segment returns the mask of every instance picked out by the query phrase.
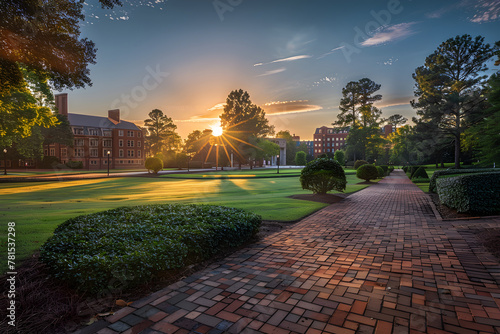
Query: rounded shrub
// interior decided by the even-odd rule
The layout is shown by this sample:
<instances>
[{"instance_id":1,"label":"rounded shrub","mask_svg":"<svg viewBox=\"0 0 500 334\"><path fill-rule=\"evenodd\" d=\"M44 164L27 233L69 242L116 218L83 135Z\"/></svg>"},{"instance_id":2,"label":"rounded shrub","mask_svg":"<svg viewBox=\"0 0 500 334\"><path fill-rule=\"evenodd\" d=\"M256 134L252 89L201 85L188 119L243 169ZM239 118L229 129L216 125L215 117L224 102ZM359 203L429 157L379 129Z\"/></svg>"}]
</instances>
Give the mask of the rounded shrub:
<instances>
[{"instance_id":1,"label":"rounded shrub","mask_svg":"<svg viewBox=\"0 0 500 334\"><path fill-rule=\"evenodd\" d=\"M410 179L413 178L414 173L421 167L419 166L410 166L408 170L408 172L410 175Z\"/></svg>"},{"instance_id":2,"label":"rounded shrub","mask_svg":"<svg viewBox=\"0 0 500 334\"><path fill-rule=\"evenodd\" d=\"M356 170L362 165L368 164L368 162L364 160L357 160L354 164L354 169Z\"/></svg>"},{"instance_id":3,"label":"rounded shrub","mask_svg":"<svg viewBox=\"0 0 500 334\"><path fill-rule=\"evenodd\" d=\"M340 191L341 192L345 190L347 182L345 174L343 169L337 161L327 158L319 158L310 162L302 169L300 179L301 185L303 189L311 190L316 194L324 194L332 190Z\"/></svg>"},{"instance_id":4,"label":"rounded shrub","mask_svg":"<svg viewBox=\"0 0 500 334\"><path fill-rule=\"evenodd\" d=\"M68 220L56 228L54 233L41 248L40 258L50 269L52 275L67 282L79 290L95 294L116 289L123 289L148 281L155 275L167 270L181 268L197 261L207 259L228 248L239 246L254 236L258 231L261 221L261 216L238 209L207 205L150 205L148 206L124 207L74 218Z\"/></svg>"},{"instance_id":5,"label":"rounded shrub","mask_svg":"<svg viewBox=\"0 0 500 334\"><path fill-rule=\"evenodd\" d=\"M155 173L155 175L159 171L163 169L163 162L160 158L154 157L150 157L145 160L145 167L148 171L150 173Z\"/></svg>"},{"instance_id":6,"label":"rounded shrub","mask_svg":"<svg viewBox=\"0 0 500 334\"><path fill-rule=\"evenodd\" d=\"M378 178L383 178L386 174L384 170L381 166L376 166L376 167L378 174Z\"/></svg>"},{"instance_id":7,"label":"rounded shrub","mask_svg":"<svg viewBox=\"0 0 500 334\"><path fill-rule=\"evenodd\" d=\"M377 169L374 165L370 164L364 164L359 167L356 172L356 176L360 179L367 181L367 182L371 180L377 179L379 174Z\"/></svg>"},{"instance_id":8,"label":"rounded shrub","mask_svg":"<svg viewBox=\"0 0 500 334\"><path fill-rule=\"evenodd\" d=\"M295 158L295 164L298 166L302 166L306 165L307 162L306 157L307 156L305 152L301 151L300 151L296 153Z\"/></svg>"},{"instance_id":9,"label":"rounded shrub","mask_svg":"<svg viewBox=\"0 0 500 334\"><path fill-rule=\"evenodd\" d=\"M412 179L429 179L429 177L425 169L425 167L419 167L413 174L411 178Z\"/></svg>"},{"instance_id":10,"label":"rounded shrub","mask_svg":"<svg viewBox=\"0 0 500 334\"><path fill-rule=\"evenodd\" d=\"M345 152L342 150L336 150L334 153L334 159L342 166L344 166L346 162L345 159Z\"/></svg>"}]
</instances>

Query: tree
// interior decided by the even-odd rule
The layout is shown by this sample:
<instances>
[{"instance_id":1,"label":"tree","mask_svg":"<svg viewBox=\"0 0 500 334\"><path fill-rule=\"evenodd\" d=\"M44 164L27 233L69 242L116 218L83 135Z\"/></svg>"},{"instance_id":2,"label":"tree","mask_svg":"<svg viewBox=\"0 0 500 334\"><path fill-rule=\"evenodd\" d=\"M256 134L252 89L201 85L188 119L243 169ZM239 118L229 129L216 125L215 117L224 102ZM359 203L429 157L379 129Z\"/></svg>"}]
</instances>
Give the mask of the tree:
<instances>
[{"instance_id":1,"label":"tree","mask_svg":"<svg viewBox=\"0 0 500 334\"><path fill-rule=\"evenodd\" d=\"M1 0L0 5L0 92L6 92L15 88L20 89L23 85L23 78L21 65L26 66L29 70L49 78L54 88L58 89L67 88L77 88L91 85L88 66L95 63L96 52L95 43L85 38L80 39L80 31L79 22L84 21L83 8L83 1L69 0L50 0L46 1L28 0ZM106 9L122 3L117 0L100 0L101 6Z\"/></svg>"},{"instance_id":2,"label":"tree","mask_svg":"<svg viewBox=\"0 0 500 334\"><path fill-rule=\"evenodd\" d=\"M154 156L159 153L165 148L169 151L174 149L178 145L174 144L179 142L180 138L174 130L178 127L173 123L172 119L164 115L162 111L158 109L154 109L149 114L150 118L145 120L144 123L148 131L148 135L146 137L146 144L150 151L150 155Z\"/></svg>"},{"instance_id":3,"label":"tree","mask_svg":"<svg viewBox=\"0 0 500 334\"><path fill-rule=\"evenodd\" d=\"M268 140L267 140L262 139L258 140L257 145L260 149L261 150L256 150L256 158L258 159L262 159L269 160L274 156L278 155L280 151L280 149L279 145Z\"/></svg>"},{"instance_id":4,"label":"tree","mask_svg":"<svg viewBox=\"0 0 500 334\"><path fill-rule=\"evenodd\" d=\"M491 164L496 163L500 163L500 93L500 72L498 72L490 77L488 84L488 92L487 97L491 107L484 112L483 121L472 128L472 133L477 139L478 156L481 163L487 163Z\"/></svg>"},{"instance_id":5,"label":"tree","mask_svg":"<svg viewBox=\"0 0 500 334\"><path fill-rule=\"evenodd\" d=\"M400 125L404 125L407 121L408 119L399 114L395 114L390 116L384 121L396 128Z\"/></svg>"},{"instance_id":6,"label":"tree","mask_svg":"<svg viewBox=\"0 0 500 334\"><path fill-rule=\"evenodd\" d=\"M361 114L361 108L371 105L377 101L381 100L382 96L378 94L376 95L372 95L380 89L381 85L367 78L363 78L358 81L352 81L347 84L346 87L342 89L342 98L340 102L339 108L341 112L337 116L338 120L332 124L334 125L342 127L354 126L359 119L359 115Z\"/></svg>"},{"instance_id":7,"label":"tree","mask_svg":"<svg viewBox=\"0 0 500 334\"><path fill-rule=\"evenodd\" d=\"M311 190L315 194L325 194L331 190L335 190L341 192L345 190L347 182L345 174L343 169L335 160L327 158L318 158L309 163L302 169L300 179L301 185L303 189Z\"/></svg>"},{"instance_id":8,"label":"tree","mask_svg":"<svg viewBox=\"0 0 500 334\"><path fill-rule=\"evenodd\" d=\"M480 114L487 104L482 87L486 76L479 75L487 70L486 62L494 56L497 48L484 43L484 37L478 36L473 39L468 34L451 38L439 45L435 52L427 57L424 66L418 67L413 75L416 85L414 94L418 101L412 101L413 108L417 109L417 115L431 120L438 124L439 129L453 137L454 143L455 168L460 168L461 146L460 138L463 132L480 120Z\"/></svg>"},{"instance_id":9,"label":"tree","mask_svg":"<svg viewBox=\"0 0 500 334\"><path fill-rule=\"evenodd\" d=\"M263 109L251 102L248 92L241 90L233 90L227 97L223 112L220 116L221 126L224 130L224 138L232 142L231 145L238 148L237 155L241 166L241 159L247 159L255 155L256 146L251 143L257 138L261 138L267 135L271 135L275 132L273 126L270 126Z\"/></svg>"},{"instance_id":10,"label":"tree","mask_svg":"<svg viewBox=\"0 0 500 334\"><path fill-rule=\"evenodd\" d=\"M276 133L276 138L281 138L286 140L286 164L289 165L294 165L295 163L295 157L296 153L298 150L296 143L293 139L293 136L291 135L289 130L283 130Z\"/></svg>"},{"instance_id":11,"label":"tree","mask_svg":"<svg viewBox=\"0 0 500 334\"><path fill-rule=\"evenodd\" d=\"M190 133L184 143L184 152L188 153L189 154L194 154L199 152L201 148L205 145L209 138L209 136L205 135L199 130L194 130L194 131Z\"/></svg>"},{"instance_id":12,"label":"tree","mask_svg":"<svg viewBox=\"0 0 500 334\"><path fill-rule=\"evenodd\" d=\"M336 150L334 153L334 160L335 160L342 166L346 165L345 164L345 152L342 150Z\"/></svg>"},{"instance_id":13,"label":"tree","mask_svg":"<svg viewBox=\"0 0 500 334\"><path fill-rule=\"evenodd\" d=\"M307 161L306 160L306 153L303 151L298 151L295 156L295 165L298 166L302 166L306 165Z\"/></svg>"}]
</instances>

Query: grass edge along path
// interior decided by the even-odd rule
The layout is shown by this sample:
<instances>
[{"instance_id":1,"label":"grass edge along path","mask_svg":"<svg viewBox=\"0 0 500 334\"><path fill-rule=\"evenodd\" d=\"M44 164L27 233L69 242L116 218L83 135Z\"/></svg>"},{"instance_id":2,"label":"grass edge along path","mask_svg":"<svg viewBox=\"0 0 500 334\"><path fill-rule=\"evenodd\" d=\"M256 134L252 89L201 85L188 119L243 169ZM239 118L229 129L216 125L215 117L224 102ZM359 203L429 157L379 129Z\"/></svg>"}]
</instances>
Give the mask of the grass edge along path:
<instances>
[{"instance_id":1,"label":"grass edge along path","mask_svg":"<svg viewBox=\"0 0 500 334\"><path fill-rule=\"evenodd\" d=\"M328 205L323 203L293 199L288 196L299 194L309 194L310 192L301 189L298 178L285 177L273 178L229 179L184 180L180 179L128 177L123 178L84 180L57 182L47 182L4 184L0 185L0 216L4 223L1 229L7 229L7 222L16 222L16 265L36 252L58 225L69 219L77 216L125 206L170 203L184 203L221 205L238 208L259 214L266 220L296 221ZM361 181L353 175L348 174L348 193L358 191L368 186L367 184L356 184ZM7 256L7 233L1 233L0 238L0 256ZM5 272L7 263L1 262L0 271Z\"/></svg>"}]
</instances>

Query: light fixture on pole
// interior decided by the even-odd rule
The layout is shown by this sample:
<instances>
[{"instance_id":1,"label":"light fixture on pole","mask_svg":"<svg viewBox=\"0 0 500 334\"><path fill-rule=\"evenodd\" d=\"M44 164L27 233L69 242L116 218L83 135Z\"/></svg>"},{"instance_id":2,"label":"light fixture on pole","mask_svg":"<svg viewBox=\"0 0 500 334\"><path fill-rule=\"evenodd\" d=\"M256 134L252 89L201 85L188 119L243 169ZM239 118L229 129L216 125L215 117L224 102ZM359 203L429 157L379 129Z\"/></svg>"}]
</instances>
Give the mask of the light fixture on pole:
<instances>
[{"instance_id":1,"label":"light fixture on pole","mask_svg":"<svg viewBox=\"0 0 500 334\"><path fill-rule=\"evenodd\" d=\"M7 149L5 148L3 149L4 155L4 175L7 175Z\"/></svg>"},{"instance_id":2,"label":"light fixture on pole","mask_svg":"<svg viewBox=\"0 0 500 334\"><path fill-rule=\"evenodd\" d=\"M279 174L280 159L280 155L278 153L277 158L277 174Z\"/></svg>"},{"instance_id":3,"label":"light fixture on pole","mask_svg":"<svg viewBox=\"0 0 500 334\"><path fill-rule=\"evenodd\" d=\"M111 153L108 149L107 154L107 175L109 178L110 170L110 155Z\"/></svg>"}]
</instances>

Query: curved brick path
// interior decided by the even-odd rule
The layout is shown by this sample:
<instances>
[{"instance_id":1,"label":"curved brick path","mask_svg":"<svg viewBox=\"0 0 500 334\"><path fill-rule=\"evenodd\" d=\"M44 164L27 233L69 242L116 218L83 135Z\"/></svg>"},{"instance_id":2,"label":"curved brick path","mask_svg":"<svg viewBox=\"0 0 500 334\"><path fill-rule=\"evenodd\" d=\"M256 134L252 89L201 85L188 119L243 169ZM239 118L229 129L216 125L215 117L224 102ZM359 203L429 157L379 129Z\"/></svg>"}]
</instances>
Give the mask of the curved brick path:
<instances>
[{"instance_id":1,"label":"curved brick path","mask_svg":"<svg viewBox=\"0 0 500 334\"><path fill-rule=\"evenodd\" d=\"M119 311L114 315L81 331L83 333L349 333L500 333L500 264L476 244L471 228L487 224L500 226L500 220L445 222L436 219L427 196L408 180L402 171L396 171L390 176L376 184L314 214L281 233L275 234L211 266L207 269L168 287Z\"/></svg>"}]
</instances>

